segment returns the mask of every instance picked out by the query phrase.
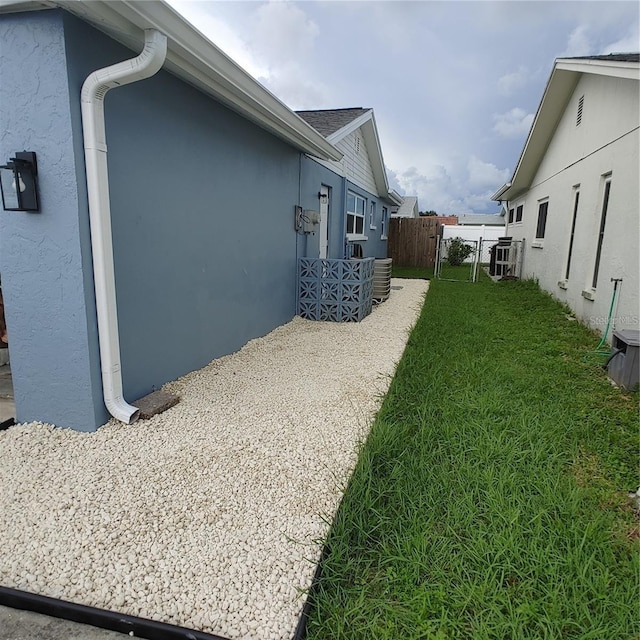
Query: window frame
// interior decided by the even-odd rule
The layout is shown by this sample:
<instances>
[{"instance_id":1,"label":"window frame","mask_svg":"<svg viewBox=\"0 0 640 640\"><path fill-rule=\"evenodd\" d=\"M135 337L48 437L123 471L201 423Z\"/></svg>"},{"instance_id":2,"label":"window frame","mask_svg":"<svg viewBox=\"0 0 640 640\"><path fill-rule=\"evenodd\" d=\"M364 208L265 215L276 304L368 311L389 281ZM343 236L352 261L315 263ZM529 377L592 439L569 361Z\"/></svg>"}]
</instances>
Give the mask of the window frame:
<instances>
[{"instance_id":1,"label":"window frame","mask_svg":"<svg viewBox=\"0 0 640 640\"><path fill-rule=\"evenodd\" d=\"M374 230L378 228L375 224L376 206L376 202L373 200L371 200L369 206L369 229Z\"/></svg>"},{"instance_id":2,"label":"window frame","mask_svg":"<svg viewBox=\"0 0 640 640\"><path fill-rule=\"evenodd\" d=\"M606 221L610 199L611 192L612 174L603 176L604 180L601 203L602 202L600 222L594 268L591 288L594 290L596 289L599 272Z\"/></svg>"},{"instance_id":3,"label":"window frame","mask_svg":"<svg viewBox=\"0 0 640 640\"><path fill-rule=\"evenodd\" d=\"M346 235L348 239L353 239L366 240L365 231L365 227L367 206L367 199L353 191L347 190L347 197L346 220ZM353 210L350 209L350 198L353 198ZM359 207L359 200L362 204L362 212L358 211ZM361 221L361 228L358 232L358 221ZM352 230L350 232L350 220L354 221L351 226Z\"/></svg>"},{"instance_id":4,"label":"window frame","mask_svg":"<svg viewBox=\"0 0 640 640\"><path fill-rule=\"evenodd\" d=\"M385 240L388 239L388 234L387 236L388 231L389 217L388 208L385 206L382 207L381 230L381 240Z\"/></svg>"},{"instance_id":5,"label":"window frame","mask_svg":"<svg viewBox=\"0 0 640 640\"><path fill-rule=\"evenodd\" d=\"M573 201L574 206L573 207L572 223L571 227L565 274L565 281L569 280L572 256L574 244L575 231L579 206L580 190L580 186L576 185L573 189L574 194Z\"/></svg>"},{"instance_id":6,"label":"window frame","mask_svg":"<svg viewBox=\"0 0 640 640\"><path fill-rule=\"evenodd\" d=\"M508 213L508 223L511 224L514 222L514 217L515 209L514 207L510 207Z\"/></svg>"},{"instance_id":7,"label":"window frame","mask_svg":"<svg viewBox=\"0 0 640 640\"><path fill-rule=\"evenodd\" d=\"M523 215L523 211L524 203L522 203L516 206L515 223L519 223L522 222Z\"/></svg>"},{"instance_id":8,"label":"window frame","mask_svg":"<svg viewBox=\"0 0 640 640\"><path fill-rule=\"evenodd\" d=\"M548 211L549 199L545 198L538 201L538 215L536 227L536 231L535 240L538 242L544 240L546 231L546 227L548 219Z\"/></svg>"}]
</instances>

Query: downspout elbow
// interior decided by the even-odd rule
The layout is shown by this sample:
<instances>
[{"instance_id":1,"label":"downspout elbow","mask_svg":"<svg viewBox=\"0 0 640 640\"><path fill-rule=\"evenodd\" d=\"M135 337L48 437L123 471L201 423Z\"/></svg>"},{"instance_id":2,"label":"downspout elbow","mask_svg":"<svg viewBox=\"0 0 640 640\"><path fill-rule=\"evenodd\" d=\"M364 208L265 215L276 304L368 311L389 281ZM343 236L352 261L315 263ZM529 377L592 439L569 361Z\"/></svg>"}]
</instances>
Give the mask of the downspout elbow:
<instances>
[{"instance_id":1,"label":"downspout elbow","mask_svg":"<svg viewBox=\"0 0 640 640\"><path fill-rule=\"evenodd\" d=\"M161 69L166 57L167 37L155 29L145 30L145 44L142 52L136 57L93 72L86 78L81 91L82 118L94 279L103 392L105 405L112 416L128 424L135 421L140 411L123 399L120 351L116 300L107 161L107 153L104 111L104 98L110 89L142 80L151 77Z\"/></svg>"}]
</instances>

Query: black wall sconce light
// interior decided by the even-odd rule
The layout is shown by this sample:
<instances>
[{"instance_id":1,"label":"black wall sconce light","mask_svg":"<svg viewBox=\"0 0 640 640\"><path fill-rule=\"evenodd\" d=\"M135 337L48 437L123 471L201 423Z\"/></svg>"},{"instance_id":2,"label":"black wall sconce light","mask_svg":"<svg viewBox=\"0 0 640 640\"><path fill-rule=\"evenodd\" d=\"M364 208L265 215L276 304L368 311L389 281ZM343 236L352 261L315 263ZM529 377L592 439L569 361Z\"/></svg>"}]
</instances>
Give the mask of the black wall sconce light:
<instances>
[{"instance_id":1,"label":"black wall sconce light","mask_svg":"<svg viewBox=\"0 0 640 640\"><path fill-rule=\"evenodd\" d=\"M318 194L319 199L321 204L327 204L328 202L328 194L320 192Z\"/></svg>"},{"instance_id":2,"label":"black wall sconce light","mask_svg":"<svg viewBox=\"0 0 640 640\"><path fill-rule=\"evenodd\" d=\"M0 166L0 187L4 211L16 211L39 212L39 205L37 183L37 170L36 153L24 151L15 153L15 157L11 158L6 165Z\"/></svg>"}]
</instances>

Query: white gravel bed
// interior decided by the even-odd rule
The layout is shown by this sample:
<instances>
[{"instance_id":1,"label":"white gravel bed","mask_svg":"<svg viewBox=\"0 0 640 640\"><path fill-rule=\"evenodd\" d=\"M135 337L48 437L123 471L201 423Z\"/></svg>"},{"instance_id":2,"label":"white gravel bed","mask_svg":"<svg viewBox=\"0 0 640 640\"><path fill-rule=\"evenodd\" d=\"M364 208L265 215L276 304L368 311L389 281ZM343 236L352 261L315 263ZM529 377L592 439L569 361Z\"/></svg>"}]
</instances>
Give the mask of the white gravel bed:
<instances>
[{"instance_id":1,"label":"white gravel bed","mask_svg":"<svg viewBox=\"0 0 640 640\"><path fill-rule=\"evenodd\" d=\"M230 638L291 639L329 526L356 460L358 447L366 435L420 310L429 283L422 280L394 280L390 298L359 324L322 323L296 319L233 353L164 387L182 397L179 404L165 413L129 426L112 421L94 433L85 434L38 423L17 425L0 434L0 584L71 601L194 628Z\"/></svg>"}]
</instances>

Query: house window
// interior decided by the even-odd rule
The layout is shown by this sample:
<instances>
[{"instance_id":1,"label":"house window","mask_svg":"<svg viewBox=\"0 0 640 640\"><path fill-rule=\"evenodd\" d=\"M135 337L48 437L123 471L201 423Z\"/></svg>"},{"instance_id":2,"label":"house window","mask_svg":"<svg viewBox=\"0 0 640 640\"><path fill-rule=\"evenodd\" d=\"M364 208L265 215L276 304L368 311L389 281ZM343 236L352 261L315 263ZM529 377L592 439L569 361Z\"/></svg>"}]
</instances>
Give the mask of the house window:
<instances>
[{"instance_id":1,"label":"house window","mask_svg":"<svg viewBox=\"0 0 640 640\"><path fill-rule=\"evenodd\" d=\"M381 233L381 239L386 239L387 237L388 215L388 211L387 207L382 207Z\"/></svg>"},{"instance_id":2,"label":"house window","mask_svg":"<svg viewBox=\"0 0 640 640\"><path fill-rule=\"evenodd\" d=\"M548 205L548 200L539 204L538 218L536 232L536 239L540 239L544 238L547 219Z\"/></svg>"},{"instance_id":3,"label":"house window","mask_svg":"<svg viewBox=\"0 0 640 640\"><path fill-rule=\"evenodd\" d=\"M369 221L369 228L372 229L376 229L375 223L376 203L373 201L370 202Z\"/></svg>"},{"instance_id":4,"label":"house window","mask_svg":"<svg viewBox=\"0 0 640 640\"><path fill-rule=\"evenodd\" d=\"M579 99L577 111L576 124L578 127L581 123L583 111L584 101L584 95L579 98Z\"/></svg>"},{"instance_id":5,"label":"house window","mask_svg":"<svg viewBox=\"0 0 640 640\"><path fill-rule=\"evenodd\" d=\"M508 217L508 221L509 223L513 223L514 219L514 209L510 207Z\"/></svg>"},{"instance_id":6,"label":"house window","mask_svg":"<svg viewBox=\"0 0 640 640\"><path fill-rule=\"evenodd\" d=\"M595 263L592 284L592 289L596 288L598 276L604 233L609 200L610 194L611 180L610 178L606 180L604 190L602 210L598 239Z\"/></svg>"},{"instance_id":7,"label":"house window","mask_svg":"<svg viewBox=\"0 0 640 640\"><path fill-rule=\"evenodd\" d=\"M519 205L516 210L516 217L515 221L517 222L521 222L522 221L523 213L523 205Z\"/></svg>"},{"instance_id":8,"label":"house window","mask_svg":"<svg viewBox=\"0 0 640 640\"><path fill-rule=\"evenodd\" d=\"M366 202L364 198L354 193L349 191L347 197L347 234L352 234L361 235L364 233L365 211Z\"/></svg>"},{"instance_id":9,"label":"house window","mask_svg":"<svg viewBox=\"0 0 640 640\"><path fill-rule=\"evenodd\" d=\"M575 189L574 205L573 212L572 222L570 234L570 238L567 262L566 268L565 279L568 280L569 278L571 262L575 231L578 210L579 198L580 193L578 189Z\"/></svg>"}]
</instances>

